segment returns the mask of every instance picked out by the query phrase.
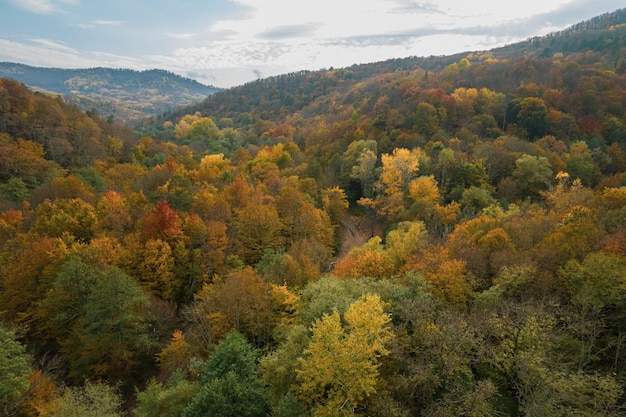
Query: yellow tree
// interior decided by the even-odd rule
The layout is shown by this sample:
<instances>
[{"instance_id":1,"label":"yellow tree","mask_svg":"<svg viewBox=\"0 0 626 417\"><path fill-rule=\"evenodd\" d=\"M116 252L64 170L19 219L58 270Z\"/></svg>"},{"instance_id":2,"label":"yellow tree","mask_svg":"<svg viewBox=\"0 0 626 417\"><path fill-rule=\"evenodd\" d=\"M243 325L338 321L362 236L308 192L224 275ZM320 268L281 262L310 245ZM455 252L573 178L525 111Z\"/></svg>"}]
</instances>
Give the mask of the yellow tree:
<instances>
[{"instance_id":1,"label":"yellow tree","mask_svg":"<svg viewBox=\"0 0 626 417\"><path fill-rule=\"evenodd\" d=\"M379 178L375 185L375 189L377 196L373 199L365 198L359 199L359 204L371 207L377 210L379 216L392 220L397 219L405 209L405 195L407 194L409 184L417 175L419 168L419 158L422 151L418 148L411 150L404 148L396 148L391 155L385 154L381 155L382 168Z\"/></svg>"},{"instance_id":2,"label":"yellow tree","mask_svg":"<svg viewBox=\"0 0 626 417\"><path fill-rule=\"evenodd\" d=\"M236 215L233 223L237 238L240 243L240 252L244 260L250 264L254 264L260 260L264 249L269 248L278 248L283 246L283 240L282 233L284 226L276 208L274 204L265 204L257 203L248 205L242 209L234 211Z\"/></svg>"},{"instance_id":3,"label":"yellow tree","mask_svg":"<svg viewBox=\"0 0 626 417\"><path fill-rule=\"evenodd\" d=\"M129 229L132 223L132 218L130 212L130 208L128 203L122 194L110 189L102 197L96 206L97 228L101 231L111 231L113 235L119 237L123 236L124 232Z\"/></svg>"},{"instance_id":4,"label":"yellow tree","mask_svg":"<svg viewBox=\"0 0 626 417\"><path fill-rule=\"evenodd\" d=\"M20 210L14 210L10 209L0 213L0 242L3 242L2 246L11 239L16 237L21 228L23 224L24 217L24 213Z\"/></svg>"},{"instance_id":5,"label":"yellow tree","mask_svg":"<svg viewBox=\"0 0 626 417\"><path fill-rule=\"evenodd\" d=\"M194 354L192 345L186 340L182 330L175 330L172 335L170 343L157 354L157 360L162 370L171 375L175 370L180 368L183 369L188 365Z\"/></svg>"},{"instance_id":6,"label":"yellow tree","mask_svg":"<svg viewBox=\"0 0 626 417\"><path fill-rule=\"evenodd\" d=\"M410 254L416 252L426 245L427 233L423 222L419 221L417 222L403 222L399 223L396 229L392 230L387 234L386 243L386 252L396 269L400 268Z\"/></svg>"},{"instance_id":7,"label":"yellow tree","mask_svg":"<svg viewBox=\"0 0 626 417\"><path fill-rule=\"evenodd\" d=\"M200 181L209 182L213 181L226 173L230 165L230 160L224 157L223 152L218 154L213 154L202 157L198 173L198 178Z\"/></svg>"},{"instance_id":8,"label":"yellow tree","mask_svg":"<svg viewBox=\"0 0 626 417\"><path fill-rule=\"evenodd\" d=\"M5 242L0 253L0 302L3 318L11 322L25 324L32 321L37 302L44 298L54 281L60 265L65 261L69 251L67 245L62 239L40 236L30 234L18 234L15 238Z\"/></svg>"},{"instance_id":9,"label":"yellow tree","mask_svg":"<svg viewBox=\"0 0 626 417\"><path fill-rule=\"evenodd\" d=\"M459 204L455 202L445 205L440 204L441 197L438 184L433 175L419 177L409 183L408 190L408 198L413 201L410 208L411 215L417 219L423 221L428 231L442 235L450 231L456 221L459 208Z\"/></svg>"},{"instance_id":10,"label":"yellow tree","mask_svg":"<svg viewBox=\"0 0 626 417\"><path fill-rule=\"evenodd\" d=\"M390 316L384 312L385 305L377 295L367 295L352 303L344 315L345 327L341 323L341 319L338 312L325 316L311 326L312 339L302 358L298 360L297 378L300 383L299 394L301 399L312 406L313 416L337 416L343 413L352 414L367 397L376 392L376 384L379 373L379 358L389 353L386 344L392 339L392 334L388 327Z\"/></svg>"},{"instance_id":11,"label":"yellow tree","mask_svg":"<svg viewBox=\"0 0 626 417\"><path fill-rule=\"evenodd\" d=\"M254 343L259 346L268 344L271 340L273 331L278 323L292 312L294 301L291 294L284 287L276 287L264 280L257 272L250 268L230 272L224 279L217 277L209 284L205 284L196 296L196 302L189 307L186 314L192 325L188 340L202 349L209 350L227 334L234 329L244 334Z\"/></svg>"},{"instance_id":12,"label":"yellow tree","mask_svg":"<svg viewBox=\"0 0 626 417\"><path fill-rule=\"evenodd\" d=\"M152 239L147 241L141 252L141 260L137 266L136 273L140 283L152 294L158 295L163 299L172 299L174 295L176 288L175 278L172 272L174 265L174 259L172 256L172 249L168 243L160 239Z\"/></svg>"},{"instance_id":13,"label":"yellow tree","mask_svg":"<svg viewBox=\"0 0 626 417\"><path fill-rule=\"evenodd\" d=\"M428 290L439 299L449 305L457 307L461 309L465 308L474 295L472 290L473 284L472 276L468 273L465 261L453 257L448 249L440 246L428 246L416 254L410 256L404 267L404 271L416 271L423 275L424 280L428 285Z\"/></svg>"},{"instance_id":14,"label":"yellow tree","mask_svg":"<svg viewBox=\"0 0 626 417\"><path fill-rule=\"evenodd\" d=\"M350 253L339 261L338 261L333 270L333 275L338 277L351 278L369 277L379 279L383 279L392 275L394 271L394 266L391 259L386 252L381 242L381 237L375 236L368 240L363 246L352 249Z\"/></svg>"},{"instance_id":15,"label":"yellow tree","mask_svg":"<svg viewBox=\"0 0 626 417\"><path fill-rule=\"evenodd\" d=\"M216 139L219 135L219 129L211 118L207 117L202 117L200 113L198 112L192 115L189 114L184 116L174 128L176 140L184 141L189 141L193 139Z\"/></svg>"},{"instance_id":16,"label":"yellow tree","mask_svg":"<svg viewBox=\"0 0 626 417\"><path fill-rule=\"evenodd\" d=\"M349 206L346 194L344 190L336 186L322 190L322 204L324 209L334 224L338 224L345 214Z\"/></svg>"},{"instance_id":17,"label":"yellow tree","mask_svg":"<svg viewBox=\"0 0 626 417\"><path fill-rule=\"evenodd\" d=\"M94 228L96 221L96 213L94 207L90 204L79 198L73 199L61 199L53 201L46 200L38 207L36 212L37 218L33 227L33 230L47 236L54 237L60 237L67 234L80 242L89 242L94 234Z\"/></svg>"}]
</instances>

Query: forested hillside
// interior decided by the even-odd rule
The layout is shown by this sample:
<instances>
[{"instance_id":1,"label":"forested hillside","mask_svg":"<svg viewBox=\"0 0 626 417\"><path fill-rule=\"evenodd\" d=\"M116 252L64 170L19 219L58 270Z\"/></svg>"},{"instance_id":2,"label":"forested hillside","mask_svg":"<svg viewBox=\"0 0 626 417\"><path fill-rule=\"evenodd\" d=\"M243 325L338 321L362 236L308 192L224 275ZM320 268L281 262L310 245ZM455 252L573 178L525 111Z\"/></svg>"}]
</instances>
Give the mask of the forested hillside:
<instances>
[{"instance_id":1,"label":"forested hillside","mask_svg":"<svg viewBox=\"0 0 626 417\"><path fill-rule=\"evenodd\" d=\"M0 80L0 391L1 412L9 416L343 416L626 416L626 61L626 12L622 10L543 38L497 50L447 57L409 58L347 68L283 75L216 93L200 104L174 111L136 131L28 89L13 80Z\"/></svg>"},{"instance_id":2,"label":"forested hillside","mask_svg":"<svg viewBox=\"0 0 626 417\"><path fill-rule=\"evenodd\" d=\"M73 69L49 68L34 67L16 63L0 62L0 77L14 79L25 84L32 89L54 95L61 95L66 102L73 104L85 111L95 111L104 117L109 117L128 122L148 119L176 108L198 102L220 89L204 85L196 81L162 70L153 70L141 71L105 68Z\"/></svg>"}]
</instances>

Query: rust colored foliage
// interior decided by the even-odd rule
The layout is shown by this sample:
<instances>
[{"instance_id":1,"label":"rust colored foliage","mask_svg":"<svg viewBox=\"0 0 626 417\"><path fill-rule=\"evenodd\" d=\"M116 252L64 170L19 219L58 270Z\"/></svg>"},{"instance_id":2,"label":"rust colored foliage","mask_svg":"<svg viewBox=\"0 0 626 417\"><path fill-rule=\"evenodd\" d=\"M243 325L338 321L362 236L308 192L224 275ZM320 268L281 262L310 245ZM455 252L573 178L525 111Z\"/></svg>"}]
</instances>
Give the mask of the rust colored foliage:
<instances>
[{"instance_id":1,"label":"rust colored foliage","mask_svg":"<svg viewBox=\"0 0 626 417\"><path fill-rule=\"evenodd\" d=\"M161 239L168 242L172 242L182 237L183 233L181 227L179 216L177 212L169 206L169 203L165 200L161 200L157 202L154 211L146 215L143 220L143 235L144 239Z\"/></svg>"}]
</instances>

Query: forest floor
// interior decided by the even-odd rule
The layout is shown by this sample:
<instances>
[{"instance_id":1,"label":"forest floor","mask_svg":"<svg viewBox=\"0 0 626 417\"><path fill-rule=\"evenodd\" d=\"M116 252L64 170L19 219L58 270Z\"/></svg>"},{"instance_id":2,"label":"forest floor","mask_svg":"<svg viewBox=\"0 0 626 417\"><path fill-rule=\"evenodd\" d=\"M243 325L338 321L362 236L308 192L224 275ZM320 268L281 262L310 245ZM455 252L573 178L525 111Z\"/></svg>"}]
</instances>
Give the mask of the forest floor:
<instances>
[{"instance_id":1,"label":"forest floor","mask_svg":"<svg viewBox=\"0 0 626 417\"><path fill-rule=\"evenodd\" d=\"M361 246L367 242L371 237L376 236L382 237L382 227L373 216L354 215L349 213L339 221L340 227L339 232L339 236L341 244L338 252L335 257L335 260L339 260L346 256L353 248Z\"/></svg>"}]
</instances>

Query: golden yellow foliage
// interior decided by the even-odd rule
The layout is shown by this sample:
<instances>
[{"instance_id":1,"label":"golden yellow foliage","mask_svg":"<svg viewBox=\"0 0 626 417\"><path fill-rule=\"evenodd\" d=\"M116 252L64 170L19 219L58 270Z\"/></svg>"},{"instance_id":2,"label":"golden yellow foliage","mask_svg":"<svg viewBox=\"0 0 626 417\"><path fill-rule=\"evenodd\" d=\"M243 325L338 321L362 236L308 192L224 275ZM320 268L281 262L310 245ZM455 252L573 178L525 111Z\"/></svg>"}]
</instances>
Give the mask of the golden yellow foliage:
<instances>
[{"instance_id":1,"label":"golden yellow foliage","mask_svg":"<svg viewBox=\"0 0 626 417\"><path fill-rule=\"evenodd\" d=\"M416 255L412 256L405 267L405 270L411 270L419 272L423 275L424 279L429 285L429 290L439 299L447 304L460 308L464 308L473 296L472 284L473 278L467 273L466 266L466 262L452 257L448 249L440 246L429 247Z\"/></svg>"},{"instance_id":2,"label":"golden yellow foliage","mask_svg":"<svg viewBox=\"0 0 626 417\"><path fill-rule=\"evenodd\" d=\"M384 312L385 304L378 295L367 295L350 305L344 316L346 326L342 328L340 316L336 311L315 322L311 328L312 336L310 344L304 352L305 356L298 361L297 377L300 383L299 390L300 399L313 406L313 416L329 417L352 413L355 408L363 402L365 398L376 392L378 376L379 358L388 354L387 343L392 339L392 334L388 327L390 316Z\"/></svg>"},{"instance_id":3,"label":"golden yellow foliage","mask_svg":"<svg viewBox=\"0 0 626 417\"><path fill-rule=\"evenodd\" d=\"M169 344L161 352L157 354L157 361L162 369L168 373L168 374L179 368L185 368L188 364L193 355L193 349L190 343L187 342L183 333L181 330L175 330Z\"/></svg>"}]
</instances>

